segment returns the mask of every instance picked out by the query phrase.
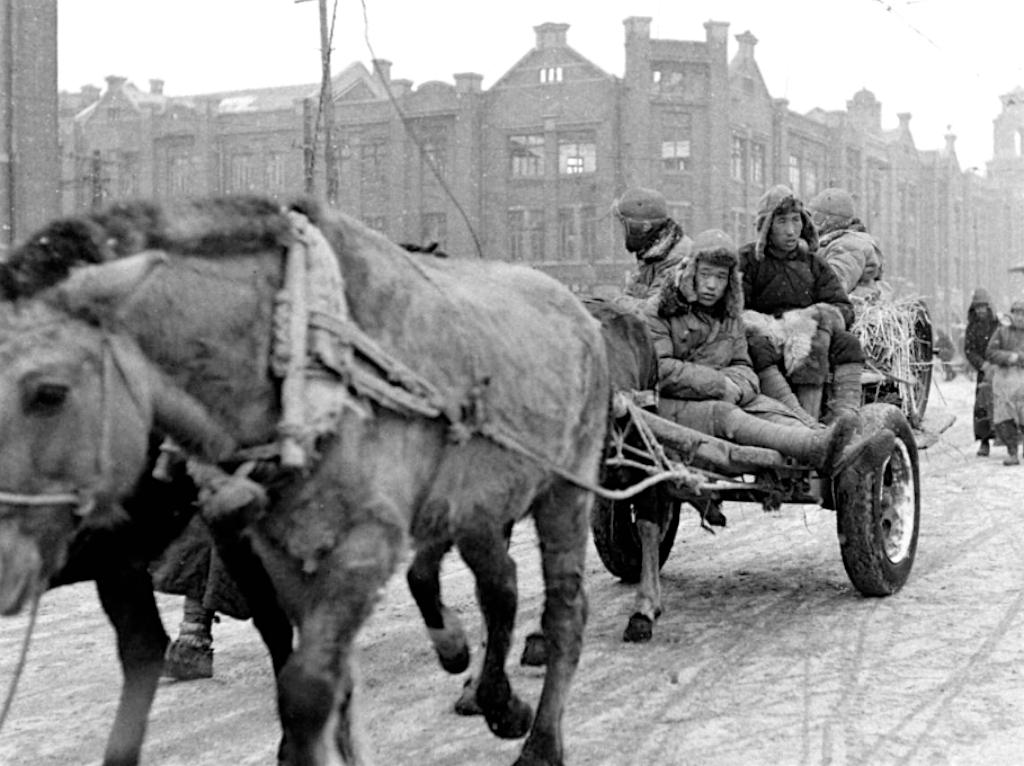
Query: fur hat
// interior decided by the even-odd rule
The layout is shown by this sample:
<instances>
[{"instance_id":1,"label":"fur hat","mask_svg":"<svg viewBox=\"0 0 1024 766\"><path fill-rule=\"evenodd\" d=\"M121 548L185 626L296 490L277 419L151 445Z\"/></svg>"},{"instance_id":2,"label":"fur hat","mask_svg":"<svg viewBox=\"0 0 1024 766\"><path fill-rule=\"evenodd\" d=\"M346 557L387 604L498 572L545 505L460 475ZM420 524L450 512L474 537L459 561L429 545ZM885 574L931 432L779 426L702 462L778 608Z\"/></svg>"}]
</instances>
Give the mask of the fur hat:
<instances>
[{"instance_id":1,"label":"fur hat","mask_svg":"<svg viewBox=\"0 0 1024 766\"><path fill-rule=\"evenodd\" d=\"M770 240L771 225L775 215L791 212L799 212L802 221L801 242L801 250L805 245L808 252L816 252L818 248L818 235L810 216L792 190L787 186L780 184L768 189L758 202L758 212L755 224L758 234L756 242L754 257L759 261L763 259Z\"/></svg>"},{"instance_id":2,"label":"fur hat","mask_svg":"<svg viewBox=\"0 0 1024 766\"><path fill-rule=\"evenodd\" d=\"M635 187L629 189L613 202L612 209L613 213L620 218L632 221L658 223L667 220L669 216L666 198L656 190L640 187Z\"/></svg>"},{"instance_id":3,"label":"fur hat","mask_svg":"<svg viewBox=\"0 0 1024 766\"><path fill-rule=\"evenodd\" d=\"M681 262L675 272L675 276L666 283L659 300L658 314L665 317L688 312L691 304L697 304L696 281L697 266L701 262L729 268L729 281L722 299L724 303L726 316L739 318L743 312L743 292L738 253L735 242L721 229L712 229L701 232L694 238L690 255Z\"/></svg>"},{"instance_id":4,"label":"fur hat","mask_svg":"<svg viewBox=\"0 0 1024 766\"><path fill-rule=\"evenodd\" d=\"M818 213L829 216L851 219L855 216L854 201L852 195L846 190L839 188L827 188L811 199L806 205L811 214Z\"/></svg>"},{"instance_id":5,"label":"fur hat","mask_svg":"<svg viewBox=\"0 0 1024 766\"><path fill-rule=\"evenodd\" d=\"M971 299L971 306L982 304L985 304L991 306L992 300L988 291L984 287L979 287L975 289Z\"/></svg>"}]
</instances>

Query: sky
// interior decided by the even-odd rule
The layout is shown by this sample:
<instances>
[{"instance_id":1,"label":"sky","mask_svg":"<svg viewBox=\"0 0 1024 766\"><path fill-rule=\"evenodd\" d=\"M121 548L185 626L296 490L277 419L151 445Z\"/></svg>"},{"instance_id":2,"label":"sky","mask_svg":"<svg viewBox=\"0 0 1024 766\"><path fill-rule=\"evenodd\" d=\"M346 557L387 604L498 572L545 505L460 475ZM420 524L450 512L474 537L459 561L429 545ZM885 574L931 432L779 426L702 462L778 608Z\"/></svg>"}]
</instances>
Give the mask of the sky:
<instances>
[{"instance_id":1,"label":"sky","mask_svg":"<svg viewBox=\"0 0 1024 766\"><path fill-rule=\"evenodd\" d=\"M654 39L703 40L708 19L730 23L730 59L736 50L734 35L750 30L758 39L755 55L771 96L789 98L790 109L803 113L817 107L840 111L860 88L870 89L882 104L882 129L897 127L897 113L911 112L911 131L918 149L941 149L949 130L957 136L957 155L962 169L977 167L981 173L992 154L992 123L1001 110L1000 96L1024 84L1024 3L1011 0L742 0L423 0L337 0L332 70L336 73L357 60L368 66L374 57L392 61L392 77L412 80L415 86L434 79L452 83L454 73L476 72L482 75L487 89L535 45L534 26L547 22L568 23L568 45L610 74L623 75L625 17L649 16ZM58 0L58 77L61 90L77 91L86 83L103 87L106 75L123 75L145 90L154 77L165 81L165 94L180 95L320 81L318 0Z\"/></svg>"}]
</instances>

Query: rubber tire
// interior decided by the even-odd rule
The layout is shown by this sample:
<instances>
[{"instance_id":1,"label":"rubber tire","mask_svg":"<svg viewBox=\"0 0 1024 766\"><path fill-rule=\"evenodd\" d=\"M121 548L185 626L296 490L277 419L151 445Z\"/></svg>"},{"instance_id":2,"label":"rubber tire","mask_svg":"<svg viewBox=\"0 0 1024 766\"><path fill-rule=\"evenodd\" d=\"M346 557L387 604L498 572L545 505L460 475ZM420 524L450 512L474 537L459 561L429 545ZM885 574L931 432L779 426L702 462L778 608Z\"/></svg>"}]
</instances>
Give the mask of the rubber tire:
<instances>
[{"instance_id":1,"label":"rubber tire","mask_svg":"<svg viewBox=\"0 0 1024 766\"><path fill-rule=\"evenodd\" d=\"M848 467L835 479L834 488L837 512L837 528L843 565L850 580L856 589L865 596L888 596L898 591L908 579L915 558L920 524L920 479L917 446L909 422L899 408L886 404L870 404L862 407L861 416L864 433L873 433L887 427L895 434L897 442L891 455L880 465L871 466L866 463L868 456ZM887 499L903 500L906 519L912 518L913 529L902 535L902 545L894 557L885 549L889 531L893 528L882 501L883 492ZM912 490L913 498L907 498L907 490Z\"/></svg>"},{"instance_id":2,"label":"rubber tire","mask_svg":"<svg viewBox=\"0 0 1024 766\"><path fill-rule=\"evenodd\" d=\"M639 582L641 573L641 545L632 516L632 507L635 502L658 502L665 519L661 543L659 547L659 570L667 560L675 541L680 519L680 501L672 498L656 487L633 498L622 501L612 501L597 497L592 511L591 524L595 546L602 563L611 574L630 584Z\"/></svg>"}]
</instances>

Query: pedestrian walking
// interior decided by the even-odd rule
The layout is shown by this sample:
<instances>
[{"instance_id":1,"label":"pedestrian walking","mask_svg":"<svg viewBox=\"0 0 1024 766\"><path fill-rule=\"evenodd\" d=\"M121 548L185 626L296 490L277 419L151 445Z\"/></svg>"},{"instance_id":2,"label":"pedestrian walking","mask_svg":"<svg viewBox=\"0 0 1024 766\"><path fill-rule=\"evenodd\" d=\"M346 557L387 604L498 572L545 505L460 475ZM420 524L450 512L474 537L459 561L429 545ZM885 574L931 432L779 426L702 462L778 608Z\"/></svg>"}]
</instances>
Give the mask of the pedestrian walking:
<instances>
[{"instance_id":1,"label":"pedestrian walking","mask_svg":"<svg viewBox=\"0 0 1024 766\"><path fill-rule=\"evenodd\" d=\"M992 419L992 386L985 373L985 360L989 342L999 323L988 291L979 286L973 294L968 311L964 342L964 352L967 360L976 373L976 382L973 413L973 431L975 440L979 441L978 456L987 457L990 453L990 442L994 435Z\"/></svg>"}]
</instances>

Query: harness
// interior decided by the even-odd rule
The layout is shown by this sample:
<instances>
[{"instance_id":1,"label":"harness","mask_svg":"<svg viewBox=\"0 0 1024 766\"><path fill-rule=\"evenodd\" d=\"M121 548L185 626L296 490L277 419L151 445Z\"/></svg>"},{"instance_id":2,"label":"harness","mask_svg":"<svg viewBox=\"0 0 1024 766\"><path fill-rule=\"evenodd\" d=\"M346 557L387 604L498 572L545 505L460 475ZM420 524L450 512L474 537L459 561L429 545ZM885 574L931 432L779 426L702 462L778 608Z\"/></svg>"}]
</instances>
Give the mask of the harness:
<instances>
[{"instance_id":1,"label":"harness","mask_svg":"<svg viewBox=\"0 0 1024 766\"><path fill-rule=\"evenodd\" d=\"M114 381L113 374L119 375L137 408L142 409L143 403L131 384L131 378L127 375L122 351L108 334L104 333L102 340L101 423L96 454L96 472L98 477L106 477L112 464L111 455L111 433L110 392ZM95 498L92 490L77 488L63 492L43 492L33 493L9 491L0 489L0 505L33 508L59 506L74 506L73 514L80 517L88 516L95 507Z\"/></svg>"}]
</instances>

